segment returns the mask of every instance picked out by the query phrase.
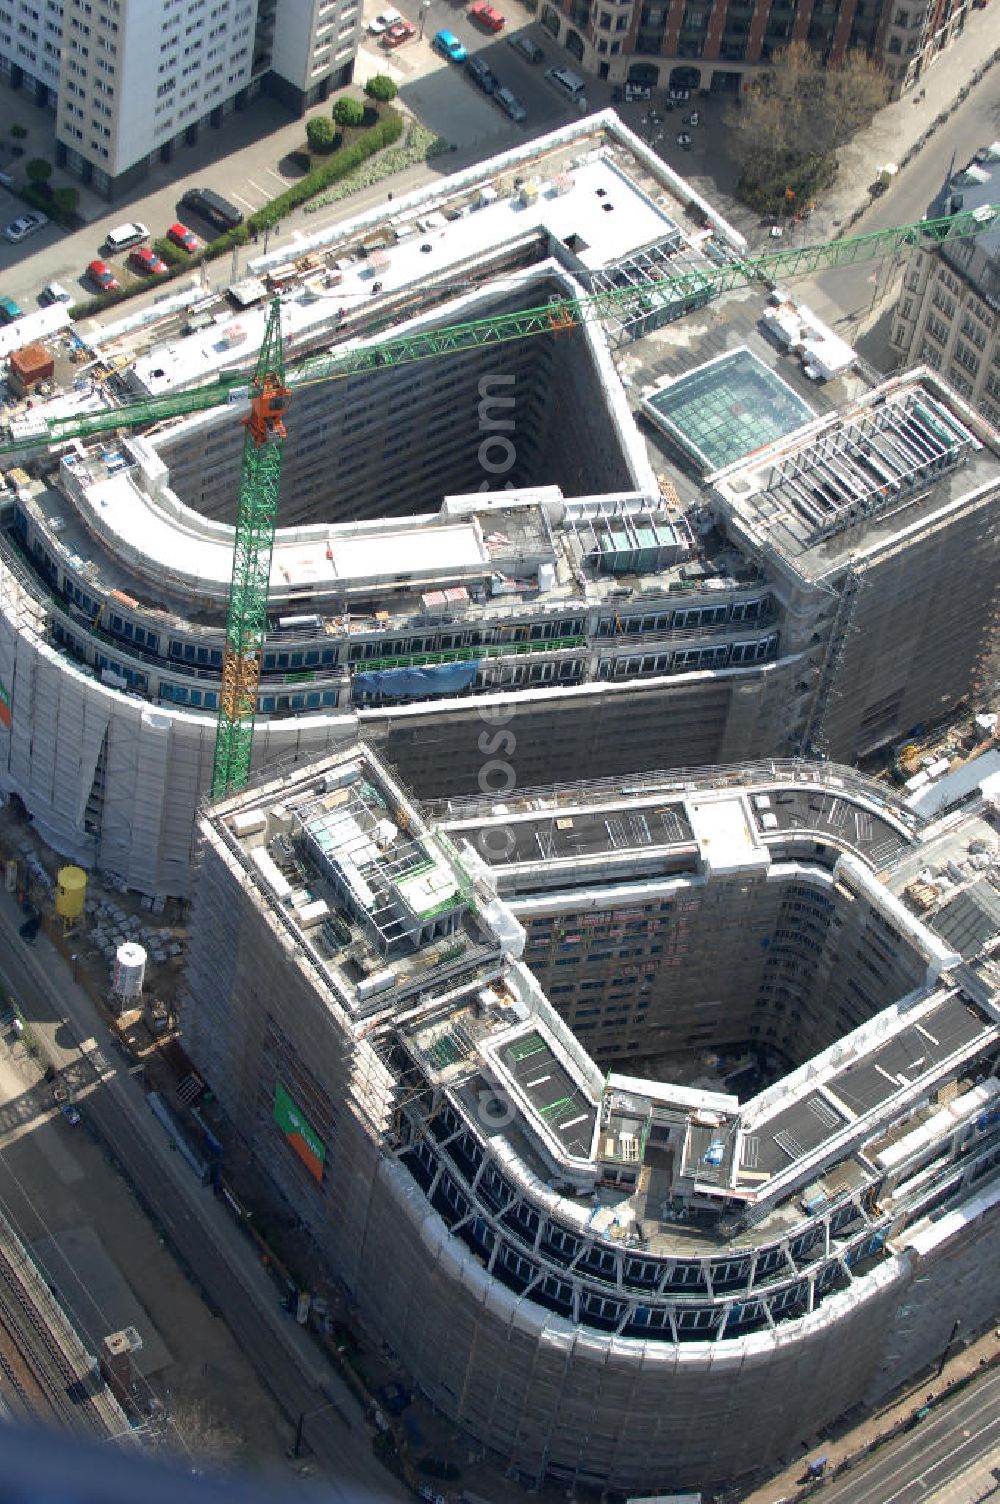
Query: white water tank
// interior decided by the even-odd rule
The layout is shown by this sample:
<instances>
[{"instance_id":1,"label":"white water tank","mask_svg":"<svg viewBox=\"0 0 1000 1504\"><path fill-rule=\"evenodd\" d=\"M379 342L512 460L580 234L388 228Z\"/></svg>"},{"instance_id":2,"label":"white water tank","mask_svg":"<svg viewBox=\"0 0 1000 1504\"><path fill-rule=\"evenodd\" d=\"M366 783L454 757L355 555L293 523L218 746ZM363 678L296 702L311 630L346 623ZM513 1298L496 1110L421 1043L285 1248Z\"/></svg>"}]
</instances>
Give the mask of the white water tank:
<instances>
[{"instance_id":1,"label":"white water tank","mask_svg":"<svg viewBox=\"0 0 1000 1504\"><path fill-rule=\"evenodd\" d=\"M123 998L138 998L142 992L147 954L144 947L134 942L129 941L121 944L117 949L114 972L114 993Z\"/></svg>"}]
</instances>

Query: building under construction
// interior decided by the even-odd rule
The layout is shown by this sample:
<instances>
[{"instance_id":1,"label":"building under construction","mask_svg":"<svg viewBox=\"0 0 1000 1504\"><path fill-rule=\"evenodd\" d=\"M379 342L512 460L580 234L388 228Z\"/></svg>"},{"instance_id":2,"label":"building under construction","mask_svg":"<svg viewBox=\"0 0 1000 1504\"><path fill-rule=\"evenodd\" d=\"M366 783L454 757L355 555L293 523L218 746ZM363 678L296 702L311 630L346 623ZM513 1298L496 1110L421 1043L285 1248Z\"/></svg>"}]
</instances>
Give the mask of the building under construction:
<instances>
[{"instance_id":1,"label":"building under construction","mask_svg":"<svg viewBox=\"0 0 1000 1504\"><path fill-rule=\"evenodd\" d=\"M586 292L617 298L602 320L542 319L544 333L293 387L253 741L255 767L318 754L362 732L420 795L474 795L483 785L483 715L506 719L505 780L517 786L806 751L854 762L948 712L975 690L994 629L1000 453L996 432L931 371L921 369L872 386L838 359L819 382L769 338L774 305L754 282L712 300L711 273L744 257L742 238L610 114L582 121L408 196L386 226L381 209L329 230L298 273L268 256L254 269L284 286L281 316L289 358L327 348L351 350L389 323L394 334L494 319ZM211 783L243 431L230 408L174 422L143 438L65 442L8 477L0 537L0 788L21 797L49 845L150 895L188 893L197 804ZM246 364L266 317L253 307L167 342L118 371L120 389L159 399ZM665 276L683 278L675 295L656 287Z\"/></svg>"},{"instance_id":2,"label":"building under construction","mask_svg":"<svg viewBox=\"0 0 1000 1504\"><path fill-rule=\"evenodd\" d=\"M225 800L205 814L183 1020L185 1043L240 1139L268 1172L359 1305L437 1407L526 1476L642 1490L710 1486L778 1460L856 1403L876 1401L996 1313L995 1242L1000 1201L1000 838L993 781L938 825L926 826L882 786L828 763L792 762L537 789L505 801L447 801L425 812L363 743Z\"/></svg>"}]
</instances>

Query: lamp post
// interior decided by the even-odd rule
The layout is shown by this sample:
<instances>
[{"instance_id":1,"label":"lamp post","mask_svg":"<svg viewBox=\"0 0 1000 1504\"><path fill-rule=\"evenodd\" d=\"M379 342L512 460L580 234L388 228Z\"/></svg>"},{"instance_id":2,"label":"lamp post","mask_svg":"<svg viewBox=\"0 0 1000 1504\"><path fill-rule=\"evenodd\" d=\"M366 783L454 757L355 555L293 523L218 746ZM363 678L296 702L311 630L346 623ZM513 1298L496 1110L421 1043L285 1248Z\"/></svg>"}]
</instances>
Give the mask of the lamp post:
<instances>
[{"instance_id":1,"label":"lamp post","mask_svg":"<svg viewBox=\"0 0 1000 1504\"><path fill-rule=\"evenodd\" d=\"M431 0L421 0L419 14L419 36L422 40L424 34L426 19L428 13L431 5Z\"/></svg>"}]
</instances>

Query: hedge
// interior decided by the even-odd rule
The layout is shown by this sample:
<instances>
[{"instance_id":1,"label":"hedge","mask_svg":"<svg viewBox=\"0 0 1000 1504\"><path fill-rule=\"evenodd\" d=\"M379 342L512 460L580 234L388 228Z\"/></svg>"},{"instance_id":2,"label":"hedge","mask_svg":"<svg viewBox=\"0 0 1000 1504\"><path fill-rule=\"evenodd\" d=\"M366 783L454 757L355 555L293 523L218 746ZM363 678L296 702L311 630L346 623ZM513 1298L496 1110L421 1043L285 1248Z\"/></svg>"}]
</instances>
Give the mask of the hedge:
<instances>
[{"instance_id":1,"label":"hedge","mask_svg":"<svg viewBox=\"0 0 1000 1504\"><path fill-rule=\"evenodd\" d=\"M182 270L194 264L194 259L192 255L167 238L160 238L153 241L152 248L166 263L171 270Z\"/></svg>"},{"instance_id":2,"label":"hedge","mask_svg":"<svg viewBox=\"0 0 1000 1504\"><path fill-rule=\"evenodd\" d=\"M397 141L403 133L404 123L398 112L388 109L380 121L350 145L342 148L278 197L251 215L246 223L222 234L208 244L202 252L191 257L168 241L157 241L155 247L174 272L190 269L201 259L213 260L248 242L252 234L279 223L285 215L353 171L377 152ZM81 319L95 315L124 301L148 285L144 283L121 288L72 306L69 311L72 319ZM31 193L29 188L21 195L31 202Z\"/></svg>"},{"instance_id":3,"label":"hedge","mask_svg":"<svg viewBox=\"0 0 1000 1504\"><path fill-rule=\"evenodd\" d=\"M279 223L287 214L353 171L374 154L397 141L403 133L403 120L396 110L387 110L385 116L359 139L339 150L278 197L250 215L247 225L239 228L252 233L269 228ZM218 255L235 243L223 235L209 247L209 254ZM221 242L227 242L218 251Z\"/></svg>"}]
</instances>

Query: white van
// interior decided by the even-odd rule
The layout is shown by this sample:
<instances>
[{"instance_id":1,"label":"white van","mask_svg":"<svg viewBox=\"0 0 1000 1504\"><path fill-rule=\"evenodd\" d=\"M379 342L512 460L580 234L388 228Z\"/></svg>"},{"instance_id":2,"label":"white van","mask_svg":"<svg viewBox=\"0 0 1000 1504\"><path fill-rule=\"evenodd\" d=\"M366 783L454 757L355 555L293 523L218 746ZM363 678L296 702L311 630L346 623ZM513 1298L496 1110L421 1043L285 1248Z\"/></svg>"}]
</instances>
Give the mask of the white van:
<instances>
[{"instance_id":1,"label":"white van","mask_svg":"<svg viewBox=\"0 0 1000 1504\"><path fill-rule=\"evenodd\" d=\"M562 67L555 67L547 70L545 76L551 82L574 102L585 101L585 81L570 70Z\"/></svg>"},{"instance_id":2,"label":"white van","mask_svg":"<svg viewBox=\"0 0 1000 1504\"><path fill-rule=\"evenodd\" d=\"M149 234L148 228L138 222L129 222L118 226L109 231L105 243L109 252L116 254L127 250L139 244L148 238Z\"/></svg>"}]
</instances>

